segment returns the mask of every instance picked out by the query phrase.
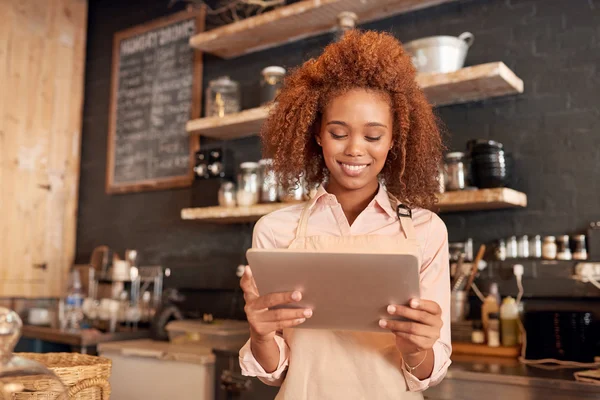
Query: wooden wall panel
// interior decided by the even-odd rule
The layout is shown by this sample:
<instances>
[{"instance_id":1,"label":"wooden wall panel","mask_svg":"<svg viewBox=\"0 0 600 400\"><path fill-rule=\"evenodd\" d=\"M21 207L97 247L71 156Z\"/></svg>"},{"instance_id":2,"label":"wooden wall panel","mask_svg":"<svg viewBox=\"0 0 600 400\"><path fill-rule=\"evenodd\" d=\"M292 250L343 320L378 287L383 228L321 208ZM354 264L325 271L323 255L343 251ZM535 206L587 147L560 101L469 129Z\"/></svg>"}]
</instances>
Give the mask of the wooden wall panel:
<instances>
[{"instance_id":1,"label":"wooden wall panel","mask_svg":"<svg viewBox=\"0 0 600 400\"><path fill-rule=\"evenodd\" d=\"M0 297L35 297L60 296L64 288L66 273L74 258L79 170L79 162L87 16L87 2L83 0L4 0L0 4L0 59L5 60L0 67Z\"/></svg>"}]
</instances>

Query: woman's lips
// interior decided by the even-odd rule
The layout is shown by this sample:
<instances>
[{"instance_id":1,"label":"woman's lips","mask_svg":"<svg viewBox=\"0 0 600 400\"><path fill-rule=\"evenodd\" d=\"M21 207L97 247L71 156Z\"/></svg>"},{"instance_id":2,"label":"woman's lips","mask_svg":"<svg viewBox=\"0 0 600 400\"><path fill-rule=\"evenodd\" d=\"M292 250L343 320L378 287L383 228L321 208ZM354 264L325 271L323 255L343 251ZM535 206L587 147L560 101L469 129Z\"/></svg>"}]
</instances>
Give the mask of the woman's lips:
<instances>
[{"instance_id":1,"label":"woman's lips","mask_svg":"<svg viewBox=\"0 0 600 400\"><path fill-rule=\"evenodd\" d=\"M370 164L364 164L348 163L338 162L338 163L341 167L342 171L347 175L351 177L356 177L363 173Z\"/></svg>"}]
</instances>

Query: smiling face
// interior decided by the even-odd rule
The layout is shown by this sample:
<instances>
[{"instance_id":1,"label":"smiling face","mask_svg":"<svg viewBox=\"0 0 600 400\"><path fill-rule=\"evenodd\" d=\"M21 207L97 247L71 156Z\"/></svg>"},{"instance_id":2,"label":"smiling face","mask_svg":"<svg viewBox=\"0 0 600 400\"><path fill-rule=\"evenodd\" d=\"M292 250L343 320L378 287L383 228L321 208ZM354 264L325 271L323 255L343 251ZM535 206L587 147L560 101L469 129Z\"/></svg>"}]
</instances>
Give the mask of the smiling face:
<instances>
[{"instance_id":1,"label":"smiling face","mask_svg":"<svg viewBox=\"0 0 600 400\"><path fill-rule=\"evenodd\" d=\"M376 190L378 183L378 176L384 167L387 156L392 144L392 116L389 99L383 94L363 89L353 89L331 99L325 108L322 116L320 130L317 136L317 142L321 145L325 164L330 171L328 191L371 190Z\"/></svg>"}]
</instances>

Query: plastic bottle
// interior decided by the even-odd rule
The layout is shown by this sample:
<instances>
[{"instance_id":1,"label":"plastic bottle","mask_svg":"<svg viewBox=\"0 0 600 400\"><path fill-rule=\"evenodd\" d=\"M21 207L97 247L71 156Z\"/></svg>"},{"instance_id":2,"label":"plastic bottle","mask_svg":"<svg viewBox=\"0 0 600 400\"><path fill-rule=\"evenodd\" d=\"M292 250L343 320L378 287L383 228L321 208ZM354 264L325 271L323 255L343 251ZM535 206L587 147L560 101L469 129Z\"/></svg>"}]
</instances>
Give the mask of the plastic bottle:
<instances>
[{"instance_id":1,"label":"plastic bottle","mask_svg":"<svg viewBox=\"0 0 600 400\"><path fill-rule=\"evenodd\" d=\"M83 310L83 305L84 295L83 297L80 275L78 270L73 270L71 274L71 280L69 289L66 296L65 307L66 329L72 331L77 331L81 329L81 325L84 317Z\"/></svg>"},{"instance_id":2,"label":"plastic bottle","mask_svg":"<svg viewBox=\"0 0 600 400\"><path fill-rule=\"evenodd\" d=\"M485 335L481 321L473 321L473 329L472 333L471 338L472 343L477 344L481 344L485 343Z\"/></svg>"},{"instance_id":3,"label":"plastic bottle","mask_svg":"<svg viewBox=\"0 0 600 400\"><path fill-rule=\"evenodd\" d=\"M483 326L484 332L488 333L488 328L489 314L499 312L499 300L498 287L496 283L492 283L490 287L490 292L484 301L482 307L481 311L481 315Z\"/></svg>"},{"instance_id":4,"label":"plastic bottle","mask_svg":"<svg viewBox=\"0 0 600 400\"><path fill-rule=\"evenodd\" d=\"M499 315L497 312L489 313L488 327L487 334L488 341L487 343L489 347L500 347Z\"/></svg>"},{"instance_id":5,"label":"plastic bottle","mask_svg":"<svg viewBox=\"0 0 600 400\"><path fill-rule=\"evenodd\" d=\"M518 307L515 301L516 300L509 296L504 299L500 308L501 338L502 346L517 346L519 339L518 316L519 312Z\"/></svg>"}]
</instances>

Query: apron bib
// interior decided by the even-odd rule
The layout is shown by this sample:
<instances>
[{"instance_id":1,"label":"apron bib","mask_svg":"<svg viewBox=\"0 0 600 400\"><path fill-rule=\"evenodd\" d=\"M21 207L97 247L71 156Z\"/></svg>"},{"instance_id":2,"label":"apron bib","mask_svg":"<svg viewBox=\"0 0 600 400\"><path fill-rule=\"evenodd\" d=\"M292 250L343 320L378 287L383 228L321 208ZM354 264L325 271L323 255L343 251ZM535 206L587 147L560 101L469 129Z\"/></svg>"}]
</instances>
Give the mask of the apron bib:
<instances>
[{"instance_id":1,"label":"apron bib","mask_svg":"<svg viewBox=\"0 0 600 400\"><path fill-rule=\"evenodd\" d=\"M394 334L387 333L336 331L300 329L285 329L284 336L291 350L287 374L276 400L283 400L389 400L393 399L408 400L423 400L422 394L408 391L402 368L402 360L400 352L396 348ZM421 251L416 239L410 211L400 204L390 194L390 201L396 210L399 218L400 228L397 235L315 236L306 236L307 225L313 202L309 202L302 211L295 238L288 248L316 251L346 251L370 253L415 254L421 264Z\"/></svg>"}]
</instances>

